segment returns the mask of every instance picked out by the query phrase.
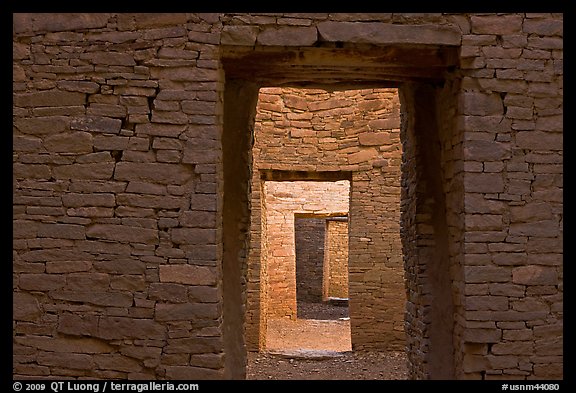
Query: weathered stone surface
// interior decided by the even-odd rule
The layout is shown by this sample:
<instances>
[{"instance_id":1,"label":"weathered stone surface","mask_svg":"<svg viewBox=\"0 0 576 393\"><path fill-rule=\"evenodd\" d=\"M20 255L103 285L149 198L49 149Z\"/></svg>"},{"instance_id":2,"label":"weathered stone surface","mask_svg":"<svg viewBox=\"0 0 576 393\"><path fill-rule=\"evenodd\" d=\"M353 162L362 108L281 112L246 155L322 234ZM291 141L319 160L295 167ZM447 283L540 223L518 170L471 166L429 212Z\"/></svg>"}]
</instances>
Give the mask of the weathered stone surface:
<instances>
[{"instance_id":1,"label":"weathered stone surface","mask_svg":"<svg viewBox=\"0 0 576 393\"><path fill-rule=\"evenodd\" d=\"M58 179L93 180L107 180L111 178L114 171L115 164L112 162L106 162L103 163L75 164L69 165L58 166L53 169L54 176Z\"/></svg>"},{"instance_id":2,"label":"weathered stone surface","mask_svg":"<svg viewBox=\"0 0 576 393\"><path fill-rule=\"evenodd\" d=\"M95 315L80 315L68 313L64 313L59 318L57 331L64 334L78 336L94 336L97 334L98 322L98 317Z\"/></svg>"},{"instance_id":3,"label":"weathered stone surface","mask_svg":"<svg viewBox=\"0 0 576 393\"><path fill-rule=\"evenodd\" d=\"M220 42L223 45L246 45L250 46L255 44L258 31L258 27L254 26L224 26L222 32Z\"/></svg>"},{"instance_id":4,"label":"weathered stone surface","mask_svg":"<svg viewBox=\"0 0 576 393\"><path fill-rule=\"evenodd\" d=\"M208 380L219 379L223 378L223 372L219 370L216 370L208 368L191 366L167 366L166 369L166 374L167 378L178 380Z\"/></svg>"},{"instance_id":5,"label":"weathered stone surface","mask_svg":"<svg viewBox=\"0 0 576 393\"><path fill-rule=\"evenodd\" d=\"M86 236L92 238L116 241L149 244L158 244L158 232L156 229L142 228L111 224L95 224L86 228Z\"/></svg>"},{"instance_id":6,"label":"weathered stone surface","mask_svg":"<svg viewBox=\"0 0 576 393\"><path fill-rule=\"evenodd\" d=\"M76 130L94 132L108 133L117 134L120 132L122 121L119 119L110 118L98 116L87 116L81 118L73 119L70 124L70 128Z\"/></svg>"},{"instance_id":7,"label":"weathered stone surface","mask_svg":"<svg viewBox=\"0 0 576 393\"><path fill-rule=\"evenodd\" d=\"M187 289L185 285L169 283L152 283L149 288L149 295L150 299L155 300L163 301L173 303L183 303L188 300Z\"/></svg>"},{"instance_id":8,"label":"weathered stone surface","mask_svg":"<svg viewBox=\"0 0 576 393\"><path fill-rule=\"evenodd\" d=\"M146 270L146 264L143 262L135 258L116 258L118 259L110 260L98 261L94 262L94 266L96 270L107 273L120 274L144 274Z\"/></svg>"},{"instance_id":9,"label":"weathered stone surface","mask_svg":"<svg viewBox=\"0 0 576 393\"><path fill-rule=\"evenodd\" d=\"M191 245L202 244L216 244L216 231L213 229L184 228L173 228L171 234L172 232L171 238L174 243L179 244L187 244Z\"/></svg>"},{"instance_id":10,"label":"weathered stone surface","mask_svg":"<svg viewBox=\"0 0 576 393\"><path fill-rule=\"evenodd\" d=\"M184 212L180 215L179 220L180 225L184 227L209 228L213 228L216 227L216 217L214 213L209 211L196 210Z\"/></svg>"},{"instance_id":11,"label":"weathered stone surface","mask_svg":"<svg viewBox=\"0 0 576 393\"><path fill-rule=\"evenodd\" d=\"M31 107L35 108L42 107L54 107L69 106L84 105L86 102L86 94L79 92L72 92L56 90L49 90L47 91L43 91L32 93L14 94L14 105L21 107Z\"/></svg>"},{"instance_id":12,"label":"weathered stone surface","mask_svg":"<svg viewBox=\"0 0 576 393\"><path fill-rule=\"evenodd\" d=\"M19 131L25 134L40 135L61 133L67 130L71 120L64 116L47 116L44 117L19 118L15 120L14 125Z\"/></svg>"},{"instance_id":13,"label":"weathered stone surface","mask_svg":"<svg viewBox=\"0 0 576 393\"><path fill-rule=\"evenodd\" d=\"M155 309L155 319L158 321L184 321L200 319L218 319L220 310L217 304L195 304L191 303L179 304L167 304L157 303Z\"/></svg>"},{"instance_id":14,"label":"weathered stone surface","mask_svg":"<svg viewBox=\"0 0 576 393\"><path fill-rule=\"evenodd\" d=\"M466 173L464 177L464 187L467 192L488 193L498 193L504 191L504 182L500 174L474 173Z\"/></svg>"},{"instance_id":15,"label":"weathered stone surface","mask_svg":"<svg viewBox=\"0 0 576 393\"><path fill-rule=\"evenodd\" d=\"M257 43L266 46L272 45L277 46L308 46L314 44L317 40L317 29L314 27L294 27L290 26L288 27L271 27L265 28L258 33L257 38Z\"/></svg>"},{"instance_id":16,"label":"weathered stone surface","mask_svg":"<svg viewBox=\"0 0 576 393\"><path fill-rule=\"evenodd\" d=\"M533 285L555 285L558 281L557 269L553 267L547 267L536 265L530 265L528 266L517 267L512 270L512 282L516 284Z\"/></svg>"},{"instance_id":17,"label":"weathered stone surface","mask_svg":"<svg viewBox=\"0 0 576 393\"><path fill-rule=\"evenodd\" d=\"M512 276L512 272L510 268L503 267L489 266L465 266L464 271L465 277L465 281L468 283L498 282L508 282Z\"/></svg>"},{"instance_id":18,"label":"weathered stone surface","mask_svg":"<svg viewBox=\"0 0 576 393\"><path fill-rule=\"evenodd\" d=\"M111 14L103 13L20 13L14 15L13 26L15 34L25 32L29 33L33 32L62 31L67 31L79 29L89 29L105 27Z\"/></svg>"},{"instance_id":19,"label":"weathered stone surface","mask_svg":"<svg viewBox=\"0 0 576 393\"><path fill-rule=\"evenodd\" d=\"M65 207L93 207L97 206L110 207L115 207L115 198L114 194L110 193L92 193L88 194L84 193L67 193L62 196L62 202Z\"/></svg>"},{"instance_id":20,"label":"weathered stone surface","mask_svg":"<svg viewBox=\"0 0 576 393\"><path fill-rule=\"evenodd\" d=\"M13 320L34 322L39 320L41 316L42 312L39 304L36 298L30 294L23 292L17 292L13 294L12 300L13 304Z\"/></svg>"},{"instance_id":21,"label":"weathered stone surface","mask_svg":"<svg viewBox=\"0 0 576 393\"><path fill-rule=\"evenodd\" d=\"M480 34L509 34L520 33L522 29L522 17L518 15L485 15L480 16L471 16L471 28L473 33Z\"/></svg>"},{"instance_id":22,"label":"weathered stone surface","mask_svg":"<svg viewBox=\"0 0 576 393\"><path fill-rule=\"evenodd\" d=\"M51 337L30 335L25 337L16 337L15 341L19 344L36 348L40 350L52 352L89 354L106 353L112 352L114 348L101 340L90 338L53 338Z\"/></svg>"},{"instance_id":23,"label":"weathered stone surface","mask_svg":"<svg viewBox=\"0 0 576 393\"><path fill-rule=\"evenodd\" d=\"M58 88L62 90L74 92L87 93L91 94L96 93L100 90L100 85L97 83L89 81L58 81L57 84ZM62 103L59 104L62 105Z\"/></svg>"},{"instance_id":24,"label":"weathered stone surface","mask_svg":"<svg viewBox=\"0 0 576 393\"><path fill-rule=\"evenodd\" d=\"M44 140L44 147L49 151L59 153L66 153L70 154L75 153L81 154L82 153L91 153L93 149L93 139L91 133L81 132L71 132L73 133L51 135Z\"/></svg>"},{"instance_id":25,"label":"weathered stone surface","mask_svg":"<svg viewBox=\"0 0 576 393\"><path fill-rule=\"evenodd\" d=\"M498 115L503 114L503 104L500 95L495 93L490 94L486 94L475 92L468 92L462 95L461 100L462 112L467 115Z\"/></svg>"},{"instance_id":26,"label":"weathered stone surface","mask_svg":"<svg viewBox=\"0 0 576 393\"><path fill-rule=\"evenodd\" d=\"M503 227L503 220L501 215L485 214L471 214L466 217L466 229L469 231L478 231L497 230L501 230Z\"/></svg>"},{"instance_id":27,"label":"weathered stone surface","mask_svg":"<svg viewBox=\"0 0 576 393\"><path fill-rule=\"evenodd\" d=\"M116 164L114 176L116 180L147 182L166 184L183 184L193 177L193 173L190 167L181 165L165 163L144 163L120 162Z\"/></svg>"},{"instance_id":28,"label":"weathered stone surface","mask_svg":"<svg viewBox=\"0 0 576 393\"><path fill-rule=\"evenodd\" d=\"M68 353L46 352L40 352L37 359L38 364L54 367L63 368L68 368L82 370L89 370L94 368L94 364L92 355L77 353Z\"/></svg>"},{"instance_id":29,"label":"weathered stone surface","mask_svg":"<svg viewBox=\"0 0 576 393\"><path fill-rule=\"evenodd\" d=\"M359 133L358 137L360 145L371 146L389 145L391 142L390 134L386 132L378 132L380 133L372 132L360 134Z\"/></svg>"},{"instance_id":30,"label":"weathered stone surface","mask_svg":"<svg viewBox=\"0 0 576 393\"><path fill-rule=\"evenodd\" d=\"M378 154L376 150L372 148L368 149L364 149L359 151L360 152L353 153L348 155L348 160L349 164L356 164L366 162L371 160L375 158Z\"/></svg>"},{"instance_id":31,"label":"weathered stone surface","mask_svg":"<svg viewBox=\"0 0 576 393\"><path fill-rule=\"evenodd\" d=\"M563 150L563 135L560 133L555 133L539 131L519 131L516 135L516 143L518 147L522 149L539 150Z\"/></svg>"},{"instance_id":32,"label":"weathered stone surface","mask_svg":"<svg viewBox=\"0 0 576 393\"><path fill-rule=\"evenodd\" d=\"M195 285L215 285L217 280L216 271L212 268L203 266L189 265L161 265L159 270L160 272L160 281L162 282Z\"/></svg>"},{"instance_id":33,"label":"weathered stone surface","mask_svg":"<svg viewBox=\"0 0 576 393\"><path fill-rule=\"evenodd\" d=\"M62 275L57 275L45 274L39 273L41 274L24 274L20 275L19 284L20 287L25 290L38 291L48 291L52 290L59 289L65 286L66 282L66 277Z\"/></svg>"},{"instance_id":34,"label":"weathered stone surface","mask_svg":"<svg viewBox=\"0 0 576 393\"><path fill-rule=\"evenodd\" d=\"M461 40L460 32L455 29L445 27L430 25L422 25L406 26L394 24L375 23L335 22L322 22L318 24L318 30L319 36L322 41L335 42L347 42L377 44L425 44L448 45L459 45Z\"/></svg>"},{"instance_id":35,"label":"weathered stone surface","mask_svg":"<svg viewBox=\"0 0 576 393\"><path fill-rule=\"evenodd\" d=\"M152 340L162 340L166 338L167 330L165 326L152 320L144 319L138 319L123 317L103 317L99 318L97 337L104 339L112 339L116 340L125 339L133 339L144 338Z\"/></svg>"},{"instance_id":36,"label":"weathered stone surface","mask_svg":"<svg viewBox=\"0 0 576 393\"><path fill-rule=\"evenodd\" d=\"M503 160L511 158L511 149L509 144L492 141L473 140L465 142L464 153L465 158L474 161L490 161Z\"/></svg>"},{"instance_id":37,"label":"weathered stone surface","mask_svg":"<svg viewBox=\"0 0 576 393\"><path fill-rule=\"evenodd\" d=\"M558 221L554 219L548 220L542 220L534 221L523 223L514 223L510 224L510 234L517 235L547 237L553 238L558 236L560 233L560 225Z\"/></svg>"},{"instance_id":38,"label":"weathered stone surface","mask_svg":"<svg viewBox=\"0 0 576 393\"><path fill-rule=\"evenodd\" d=\"M133 303L133 296L130 294L119 292L105 291L107 292L97 291L55 291L50 294L55 299L69 301L88 303L100 306L115 307L130 307Z\"/></svg>"}]
</instances>

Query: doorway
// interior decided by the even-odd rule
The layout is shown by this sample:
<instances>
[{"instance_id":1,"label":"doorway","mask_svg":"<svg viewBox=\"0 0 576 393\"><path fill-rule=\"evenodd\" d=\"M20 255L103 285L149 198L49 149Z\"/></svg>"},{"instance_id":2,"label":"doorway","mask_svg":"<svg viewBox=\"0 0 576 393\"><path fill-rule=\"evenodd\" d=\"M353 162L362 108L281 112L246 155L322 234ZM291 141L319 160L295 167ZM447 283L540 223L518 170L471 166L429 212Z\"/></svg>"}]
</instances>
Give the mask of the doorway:
<instances>
[{"instance_id":1,"label":"doorway","mask_svg":"<svg viewBox=\"0 0 576 393\"><path fill-rule=\"evenodd\" d=\"M453 56L443 56L446 63L441 74L436 67L424 78L421 73L415 78L405 75L402 70L395 74L388 69L379 76L360 66L351 74L345 65L348 52L334 53L337 73L310 73L311 68L301 67L302 63L313 66L322 61L313 48L300 52L297 64L291 68L291 78L298 74L298 78L287 81L282 79L280 69L295 63L291 56L280 57L278 69L270 64L266 65L273 73L254 73L254 52L235 49L224 56L223 62L227 77L224 101L224 235L225 242L224 257L224 326L238 326L233 320L244 320L245 336L236 340L233 334L225 336L225 345L238 347L242 362L241 351L264 349L267 311L267 267L261 261L263 249L249 246L255 241L261 244L266 233L255 233L250 230L250 218L264 227L265 215L251 201L254 195L262 196L262 186L253 187L252 179L276 171L313 173L310 167L288 163L255 171L252 162L255 116L260 88L266 85L277 86L286 85L344 91L369 88L399 87L399 98L402 103L401 139L402 147L402 183L399 190L382 183L375 188L373 170L379 178L389 170L390 162L379 157L380 147L349 153L347 166L332 169L352 172L351 210L367 211L364 200L386 200L387 195L400 194L401 218L390 229L401 236L403 254L399 263L403 267L400 284L387 292L382 290L382 282L394 275L390 259L375 258L371 253L375 245L385 243L381 230L377 236L350 231L350 291L360 295L350 305L353 348L387 348L392 342L382 334L386 319L378 316L365 302L376 294L385 299L387 293L405 292L407 300L400 321L410 365L411 377L416 378L432 374L438 377L453 375L452 363L457 343L453 336L461 309L453 300L458 298L455 282L458 276L457 254L447 252L450 232L462 229L460 219L450 213L460 211L462 200L457 188L462 181L458 166L459 143L446 144L448 140L458 141L454 120L449 118L456 105L457 80L450 80L444 74ZM234 317L225 311L236 302L245 312L243 316L231 311ZM375 48L370 48L365 65L372 68ZM374 135L365 135L366 146L374 146ZM432 362L442 359L442 370L433 370ZM256 254L257 264L249 264L252 252ZM425 71L427 62L424 55L420 71ZM228 279L238 281L240 285L226 284ZM358 225L351 213L350 226ZM358 198L365 192L375 198ZM421 56L428 50L413 49ZM369 318L354 318L355 313ZM379 322L370 329L369 324L375 321ZM234 288L240 296L233 297Z\"/></svg>"}]
</instances>

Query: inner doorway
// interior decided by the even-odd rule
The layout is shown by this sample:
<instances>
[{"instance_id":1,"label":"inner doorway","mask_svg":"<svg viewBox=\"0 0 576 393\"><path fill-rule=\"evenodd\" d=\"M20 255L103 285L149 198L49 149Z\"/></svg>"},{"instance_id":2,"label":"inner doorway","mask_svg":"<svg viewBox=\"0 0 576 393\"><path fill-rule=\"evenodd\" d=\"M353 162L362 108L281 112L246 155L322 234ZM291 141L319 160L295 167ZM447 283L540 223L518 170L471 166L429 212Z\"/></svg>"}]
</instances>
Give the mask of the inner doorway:
<instances>
[{"instance_id":1,"label":"inner doorway","mask_svg":"<svg viewBox=\"0 0 576 393\"><path fill-rule=\"evenodd\" d=\"M263 185L264 195L262 201L264 219L261 263L265 264L266 273L264 291L268 294L265 300L268 311L266 321L266 352L306 350L351 351L350 328L347 304L335 303L333 294L348 294L347 246L348 242L348 225L335 232L334 224L337 217L347 216L349 208L350 180L328 181L295 180L289 181L265 181ZM324 245L334 243L331 253ZM317 177L322 174L308 174ZM339 220L338 224L348 224Z\"/></svg>"},{"instance_id":2,"label":"inner doorway","mask_svg":"<svg viewBox=\"0 0 576 393\"><path fill-rule=\"evenodd\" d=\"M460 296L454 282L459 276L458 253L448 252L448 238L464 227L460 221L463 201L458 192L462 183L462 173L458 164L462 146L453 115L457 106L458 82L447 73L457 57L456 48L431 45L425 48L410 48L399 45L392 48L358 48L345 44L342 50L331 48L279 49L279 55L271 62L263 62L275 48L267 48L264 55L253 48L233 48L228 52L224 50L223 63L226 74L223 151L224 167L224 315L225 345L228 355L237 349L241 357L227 356L227 366L230 370L236 360L242 362L242 351L261 349L267 312L265 302L266 264L257 265L257 275L251 277L248 251L252 240L248 234L250 211L259 210L258 206L250 203L249 196L262 192L259 187L251 187L251 178L257 173L251 165L254 118L259 89L263 86L331 87L342 90L375 86L401 86L400 100L404 103L402 126L403 139L402 234L406 280L404 288L408 296L404 324L408 329L406 350L409 358L411 376L415 378L437 377L449 378L454 374L453 359L458 342L453 335L462 308L455 308L452 301ZM351 263L349 276L359 283L355 290L365 289L388 276L365 266L355 271ZM375 260L361 250L369 250L375 237L350 235L350 244L362 245L353 253L358 259ZM389 163L369 153L358 153L351 160L365 159L370 162L369 170L376 168L385 171ZM368 184L370 176L354 167L351 171L360 175L352 184ZM241 316L243 293L260 305L254 309L246 302L246 312ZM268 170L313 171L318 169L291 165ZM244 337L237 331L237 320L244 320L247 328ZM356 307L351 303L351 314L366 308L360 300ZM383 186L374 194L377 199L390 190ZM367 331L359 318L356 331ZM382 339L381 329L375 329L372 336ZM443 368L435 370L431 366L441 361ZM360 347L375 343L371 341L358 343ZM261 242L263 233L255 236ZM355 225L352 215L350 225Z\"/></svg>"}]
</instances>

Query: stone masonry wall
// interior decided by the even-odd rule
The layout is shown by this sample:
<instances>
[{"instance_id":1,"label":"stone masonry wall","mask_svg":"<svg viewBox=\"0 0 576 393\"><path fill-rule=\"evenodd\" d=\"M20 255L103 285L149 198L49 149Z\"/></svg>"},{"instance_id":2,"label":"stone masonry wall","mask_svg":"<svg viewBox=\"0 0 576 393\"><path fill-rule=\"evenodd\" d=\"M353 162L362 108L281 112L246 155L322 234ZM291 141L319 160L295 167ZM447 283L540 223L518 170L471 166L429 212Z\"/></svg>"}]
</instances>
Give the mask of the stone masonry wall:
<instances>
[{"instance_id":1,"label":"stone masonry wall","mask_svg":"<svg viewBox=\"0 0 576 393\"><path fill-rule=\"evenodd\" d=\"M346 171L351 175L349 265L352 342L359 348L399 342L390 331L405 339L411 379L562 379L563 371L563 13L404 14L400 13L125 14L121 13L47 14L13 14L13 378L192 379L245 378L246 349L261 348L268 272L259 255L267 249L260 177L263 170ZM320 100L310 105L297 89L284 94L287 87L316 89L319 98L332 90L355 96L358 92L383 87L398 87L403 121L383 108L376 119L354 121L355 110L381 111L376 97L355 105L324 107ZM382 220L382 211L381 206L402 206L402 219ZM257 131L252 116L259 87L278 87L261 96ZM271 136L266 149L250 148L252 132ZM393 294L407 293L407 303L388 313ZM226 198L224 190L240 191L242 198ZM236 152L242 165L225 162ZM402 143L402 180L400 185L400 139ZM402 246L391 237L401 232ZM401 138L394 133L402 123Z\"/></svg>"},{"instance_id":2,"label":"stone masonry wall","mask_svg":"<svg viewBox=\"0 0 576 393\"><path fill-rule=\"evenodd\" d=\"M300 217L296 216L294 225L295 237L296 286L296 291L297 303L302 302L320 302L322 299L322 290L325 246L326 218Z\"/></svg>"},{"instance_id":3,"label":"stone masonry wall","mask_svg":"<svg viewBox=\"0 0 576 393\"><path fill-rule=\"evenodd\" d=\"M255 123L253 155L253 189L259 189L259 170L311 171L351 171L349 266L350 304L353 348L371 348L402 349L405 343L403 324L405 298L402 265L402 255L399 231L400 209L400 172L399 101L396 89L347 90L330 92L321 89L265 88L260 91ZM259 256L259 219L256 215L252 221L253 238L249 260L249 283L261 280L259 272L265 256ZM268 293L268 316L295 315L295 301L290 299L290 305L270 307L275 295ZM295 278L283 275L278 282L283 288L280 292L292 297L285 287ZM272 243L267 240L268 256L266 262L269 280L272 274L273 265L270 260ZM259 297L249 295L247 309L260 309ZM249 330L259 329L258 322L247 320L248 337L258 337ZM271 231L270 215L267 215L267 237L285 236ZM253 193L252 206L260 206L259 194ZM267 291L274 291L274 283L269 282Z\"/></svg>"},{"instance_id":4,"label":"stone masonry wall","mask_svg":"<svg viewBox=\"0 0 576 393\"><path fill-rule=\"evenodd\" d=\"M327 301L329 297L343 298L349 298L348 287L348 224L347 219L326 219L325 241L323 287L322 299Z\"/></svg>"}]
</instances>

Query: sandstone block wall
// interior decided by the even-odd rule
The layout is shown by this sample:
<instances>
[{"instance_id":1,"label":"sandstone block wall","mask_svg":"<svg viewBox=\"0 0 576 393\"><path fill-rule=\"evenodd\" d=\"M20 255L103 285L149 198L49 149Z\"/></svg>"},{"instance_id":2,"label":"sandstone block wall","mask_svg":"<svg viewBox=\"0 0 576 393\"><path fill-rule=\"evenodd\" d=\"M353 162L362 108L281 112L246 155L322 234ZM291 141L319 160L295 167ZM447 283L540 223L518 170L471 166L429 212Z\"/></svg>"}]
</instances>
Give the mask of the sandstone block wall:
<instances>
[{"instance_id":1,"label":"sandstone block wall","mask_svg":"<svg viewBox=\"0 0 576 393\"><path fill-rule=\"evenodd\" d=\"M386 136L334 134L331 139L317 139L296 123L293 138L332 149L344 138L357 137L360 145L351 146L346 158L332 164L323 159L301 165L272 145L270 155L287 158L280 169L353 171L350 204L350 261L377 248L398 256L386 240L355 229L354 212L370 212L360 201L398 198L401 202L401 227L390 225L390 233L401 231L406 298L404 326L411 378L546 379L563 377L563 13L402 14L392 13L138 14L80 14L13 14L13 378L71 377L164 379L244 378L246 348L257 342L261 329L243 331L242 326L258 325L263 315L252 299L264 306L266 269L254 270L250 253L264 252L265 231L250 233L250 219L265 228L260 204L250 204L251 196L263 197L252 176L262 169L252 164L250 146L259 87L300 87L345 90L397 87L401 102L402 196L386 172L401 165L385 157L381 142ZM395 259L368 259L350 267L350 299L364 286L370 299L382 291L375 284L387 279L368 263L396 266ZM352 319L352 332L369 321ZM380 329L363 328L375 339ZM351 313L364 312L351 301ZM379 314L379 304L366 316ZM256 250L249 244L254 240L262 246Z\"/></svg>"},{"instance_id":2,"label":"sandstone block wall","mask_svg":"<svg viewBox=\"0 0 576 393\"><path fill-rule=\"evenodd\" d=\"M297 303L304 302L318 302L322 301L322 291L324 276L324 260L325 244L326 218L302 217L296 216L294 224L295 238L296 289L296 295Z\"/></svg>"},{"instance_id":3,"label":"sandstone block wall","mask_svg":"<svg viewBox=\"0 0 576 393\"><path fill-rule=\"evenodd\" d=\"M323 276L322 299L327 300L332 297L339 298L349 298L348 283L348 220L346 219L329 219L326 220L325 238L324 267Z\"/></svg>"}]
</instances>

